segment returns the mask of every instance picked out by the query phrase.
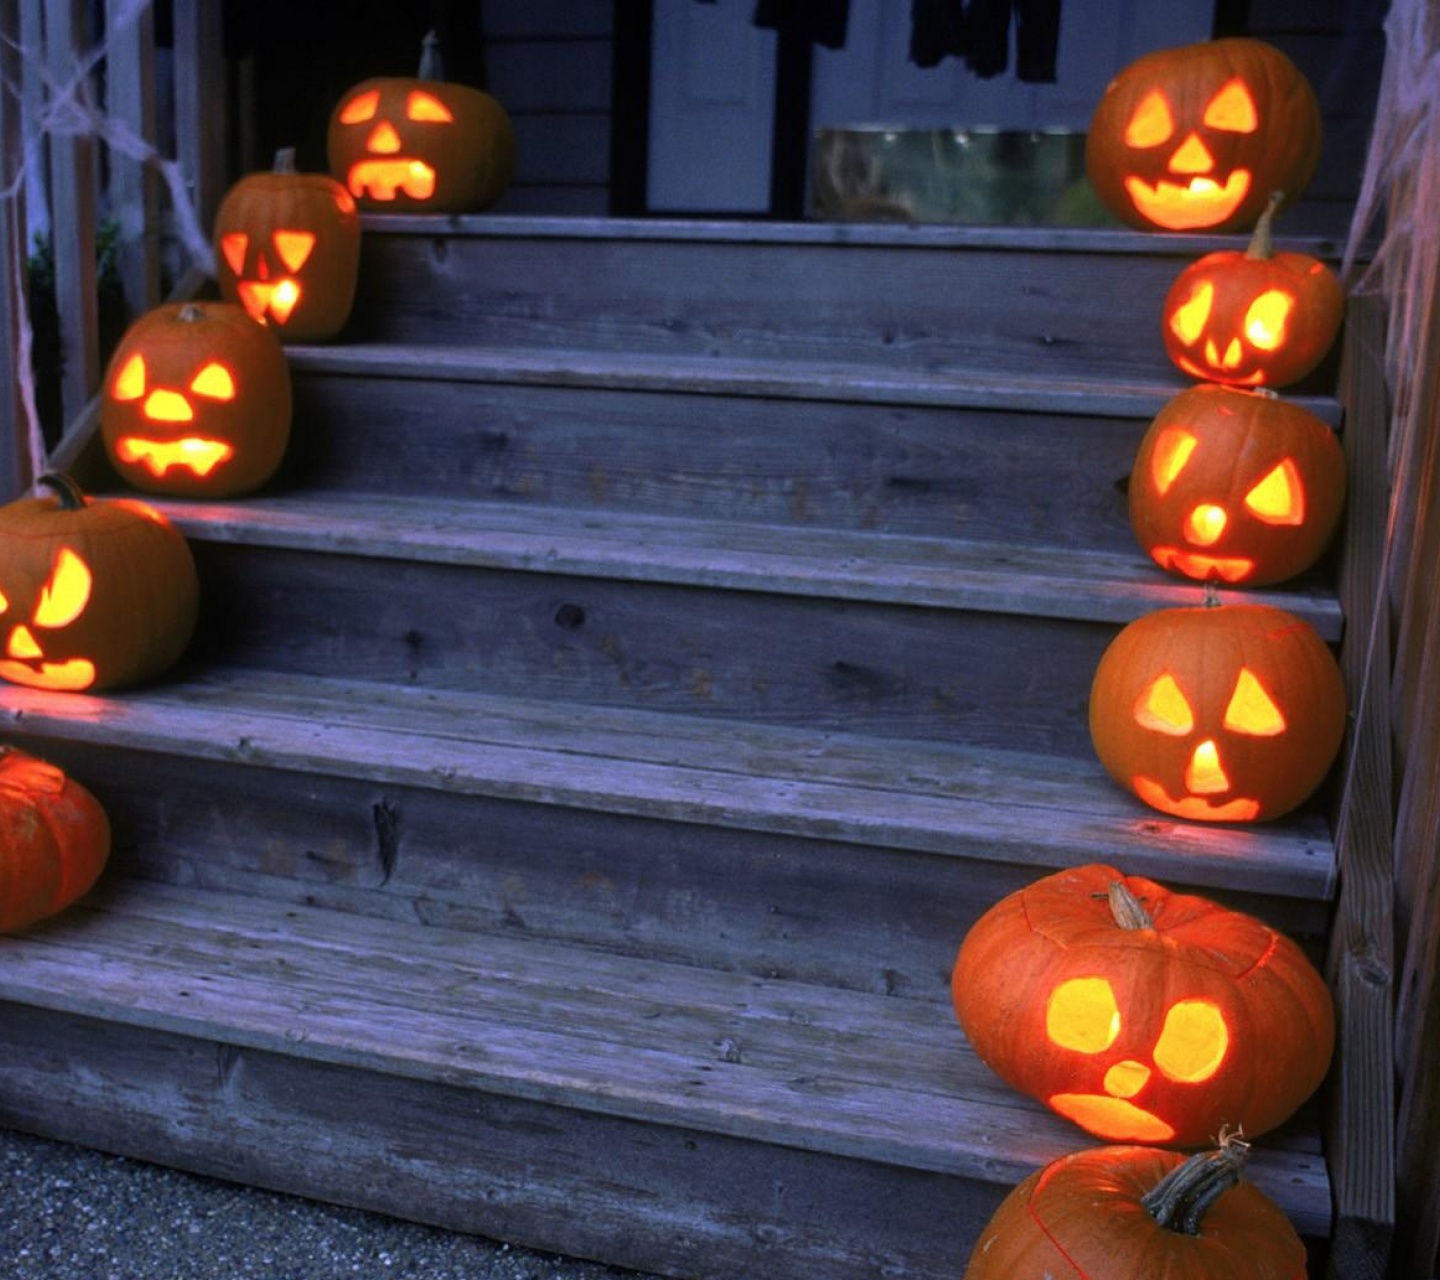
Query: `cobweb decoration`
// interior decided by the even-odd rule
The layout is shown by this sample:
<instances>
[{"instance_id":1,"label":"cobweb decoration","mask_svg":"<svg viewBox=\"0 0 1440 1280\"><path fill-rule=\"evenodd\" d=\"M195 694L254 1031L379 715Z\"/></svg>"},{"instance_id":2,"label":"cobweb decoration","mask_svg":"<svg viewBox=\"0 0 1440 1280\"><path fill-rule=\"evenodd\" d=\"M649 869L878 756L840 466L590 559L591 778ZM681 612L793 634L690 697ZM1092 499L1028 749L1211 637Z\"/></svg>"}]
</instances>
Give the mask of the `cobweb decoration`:
<instances>
[{"instance_id":1,"label":"cobweb decoration","mask_svg":"<svg viewBox=\"0 0 1440 1280\"><path fill-rule=\"evenodd\" d=\"M52 75L41 52L10 42L44 87L44 105L35 117L23 118L19 167L0 191L0 200L15 203L24 189L28 173L42 171L44 141L50 136L92 136L115 153L157 169L168 191L174 219L174 233L192 264L209 275L214 275L213 251L201 226L182 168L119 118L101 109L92 90L94 71L107 56L113 37L131 27L151 5L152 0L121 0L106 7L109 38L79 56L69 77L59 81ZM21 307L16 318L17 339L16 366L32 477L43 473L49 463L37 407L31 359L34 335L26 309ZM23 234L13 237L11 271L22 281L27 270ZM15 102L21 101L20 86L8 83L5 88Z\"/></svg>"}]
</instances>

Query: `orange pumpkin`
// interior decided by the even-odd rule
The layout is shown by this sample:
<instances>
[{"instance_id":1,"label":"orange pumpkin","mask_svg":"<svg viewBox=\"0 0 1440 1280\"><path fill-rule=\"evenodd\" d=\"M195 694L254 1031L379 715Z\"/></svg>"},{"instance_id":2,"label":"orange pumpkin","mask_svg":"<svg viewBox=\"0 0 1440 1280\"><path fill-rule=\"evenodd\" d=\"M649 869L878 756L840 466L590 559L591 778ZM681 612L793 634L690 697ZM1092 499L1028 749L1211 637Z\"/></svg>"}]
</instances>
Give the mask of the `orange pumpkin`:
<instances>
[{"instance_id":1,"label":"orange pumpkin","mask_svg":"<svg viewBox=\"0 0 1440 1280\"><path fill-rule=\"evenodd\" d=\"M189 546L177 529L157 511L133 499L89 499L65 476L44 476L39 483L53 492L44 496L23 498L0 508L0 677L23 686L62 691L97 691L134 684L157 675L178 659L190 640L198 613L198 579Z\"/></svg>"},{"instance_id":2,"label":"orange pumpkin","mask_svg":"<svg viewBox=\"0 0 1440 1280\"><path fill-rule=\"evenodd\" d=\"M1281 387L1300 381L1317 367L1336 341L1345 312L1344 290L1331 270L1316 258L1299 252L1274 252L1271 232L1276 197L1261 218L1247 250L1212 252L1186 267L1171 286L1162 308L1162 335L1168 355L1179 369L1197 378L1231 385Z\"/></svg>"},{"instance_id":3,"label":"orange pumpkin","mask_svg":"<svg viewBox=\"0 0 1440 1280\"><path fill-rule=\"evenodd\" d=\"M1239 1178L1246 1147L1233 1141L1219 1150L1189 1156L1132 1145L1094 1148L1062 1157L1021 1182L1003 1201L981 1235L965 1273L965 1280L1046 1280L1079 1277L1095 1280L1127 1280L1162 1276L1172 1280L1306 1280L1306 1249L1282 1210L1259 1189Z\"/></svg>"},{"instance_id":4,"label":"orange pumpkin","mask_svg":"<svg viewBox=\"0 0 1440 1280\"><path fill-rule=\"evenodd\" d=\"M291 380L284 352L274 330L252 320L241 307L221 301L163 305L143 315L126 331L110 362L101 392L101 431L108 457L123 480L144 491L177 496L219 498L245 494L263 485L276 472L288 445L292 412Z\"/></svg>"},{"instance_id":5,"label":"orange pumpkin","mask_svg":"<svg viewBox=\"0 0 1440 1280\"><path fill-rule=\"evenodd\" d=\"M1282 816L1303 802L1323 780L1340 747L1347 718L1346 690L1338 664L1312 626L1274 606L1247 603L1157 610L1130 623L1112 640L1097 668L1090 692L1089 725L1096 754L1114 780L1154 808L1180 818L1198 821L1263 821Z\"/></svg>"},{"instance_id":6,"label":"orange pumpkin","mask_svg":"<svg viewBox=\"0 0 1440 1280\"><path fill-rule=\"evenodd\" d=\"M1152 52L1123 68L1106 89L1092 117L1086 148L1087 174L1099 198L1120 220L1146 231L1242 230L1254 227L1273 191L1283 191L1289 201L1303 193L1319 160L1322 119L1313 89L1286 55L1264 42L1240 36Z\"/></svg>"},{"instance_id":7,"label":"orange pumpkin","mask_svg":"<svg viewBox=\"0 0 1440 1280\"><path fill-rule=\"evenodd\" d=\"M105 812L91 794L54 766L9 747L0 747L0 931L17 930L58 912L88 891L102 872L110 851L110 826Z\"/></svg>"},{"instance_id":8,"label":"orange pumpkin","mask_svg":"<svg viewBox=\"0 0 1440 1280\"><path fill-rule=\"evenodd\" d=\"M952 972L952 995L957 1018L977 1056L1007 1083L1105 1140L1194 1146L1204 1144L1227 1126L1255 1136L1281 1124L1315 1091L1326 1073L1335 1041L1333 1005L1324 980L1292 941L1250 916L1100 864L1055 873L1017 891L990 908L965 935Z\"/></svg>"},{"instance_id":9,"label":"orange pumpkin","mask_svg":"<svg viewBox=\"0 0 1440 1280\"><path fill-rule=\"evenodd\" d=\"M370 78L348 91L334 109L328 126L327 145L330 170L364 208L377 211L462 213L486 208L501 196L514 174L515 144L512 122L499 102L481 90L443 81L436 37L427 35L417 78Z\"/></svg>"},{"instance_id":10,"label":"orange pumpkin","mask_svg":"<svg viewBox=\"0 0 1440 1280\"><path fill-rule=\"evenodd\" d=\"M283 343L323 342L336 336L347 322L354 300L358 276L361 228L354 198L328 175L297 173L293 148L278 151L272 172L247 175L230 189L217 212L214 234L218 282L223 300L243 307L253 320L273 326Z\"/></svg>"},{"instance_id":11,"label":"orange pumpkin","mask_svg":"<svg viewBox=\"0 0 1440 1280\"><path fill-rule=\"evenodd\" d=\"M1308 569L1325 549L1340 522L1346 491L1346 459L1333 431L1314 414L1269 392L1250 392L1205 383L1177 394L1162 408L1143 437L1129 484L1129 514L1138 543L1162 568L1185 577L1252 586L1282 581Z\"/></svg>"}]
</instances>

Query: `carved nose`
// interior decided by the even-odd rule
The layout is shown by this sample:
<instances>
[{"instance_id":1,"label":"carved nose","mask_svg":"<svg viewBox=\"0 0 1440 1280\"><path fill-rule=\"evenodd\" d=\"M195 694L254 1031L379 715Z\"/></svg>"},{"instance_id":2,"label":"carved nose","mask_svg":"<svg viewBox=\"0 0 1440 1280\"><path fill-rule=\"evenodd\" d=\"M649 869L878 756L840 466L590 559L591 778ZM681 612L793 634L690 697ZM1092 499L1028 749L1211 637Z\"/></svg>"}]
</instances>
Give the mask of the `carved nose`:
<instances>
[{"instance_id":1,"label":"carved nose","mask_svg":"<svg viewBox=\"0 0 1440 1280\"><path fill-rule=\"evenodd\" d=\"M1200 174L1209 173L1214 167L1214 158L1198 134L1192 132L1171 157L1169 164L1170 171L1181 174Z\"/></svg>"},{"instance_id":2,"label":"carved nose","mask_svg":"<svg viewBox=\"0 0 1440 1280\"><path fill-rule=\"evenodd\" d=\"M400 137L390 122L382 120L369 135L366 145L369 152L373 154L393 155L401 149Z\"/></svg>"},{"instance_id":3,"label":"carved nose","mask_svg":"<svg viewBox=\"0 0 1440 1280\"><path fill-rule=\"evenodd\" d=\"M1111 1097L1126 1099L1133 1097L1144 1088L1151 1076L1151 1070L1143 1064L1133 1060L1125 1060L1111 1066L1104 1077L1104 1088Z\"/></svg>"}]
</instances>

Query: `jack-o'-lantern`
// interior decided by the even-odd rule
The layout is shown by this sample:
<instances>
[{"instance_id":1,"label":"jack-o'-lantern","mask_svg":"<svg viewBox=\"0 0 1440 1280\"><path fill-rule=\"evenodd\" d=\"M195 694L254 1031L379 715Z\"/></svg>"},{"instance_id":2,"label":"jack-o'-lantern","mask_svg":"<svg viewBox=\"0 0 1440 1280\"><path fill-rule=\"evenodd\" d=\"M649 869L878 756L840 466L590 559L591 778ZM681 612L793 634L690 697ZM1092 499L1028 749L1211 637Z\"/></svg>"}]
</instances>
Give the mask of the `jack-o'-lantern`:
<instances>
[{"instance_id":1,"label":"jack-o'-lantern","mask_svg":"<svg viewBox=\"0 0 1440 1280\"><path fill-rule=\"evenodd\" d=\"M1167 353L1179 369L1197 378L1233 385L1282 387L1300 381L1320 364L1337 337L1344 314L1344 292L1333 272L1321 261L1303 253L1273 251L1272 224L1277 196L1262 216L1247 250L1209 253L1184 269L1169 290L1162 308L1162 333Z\"/></svg>"},{"instance_id":2,"label":"jack-o'-lantern","mask_svg":"<svg viewBox=\"0 0 1440 1280\"><path fill-rule=\"evenodd\" d=\"M0 676L13 683L46 690L95 692L139 683L164 671L182 654L194 630L198 605L198 579L189 546L177 529L157 511L133 499L89 499L65 476L44 476L40 482L50 493L0 506Z\"/></svg>"},{"instance_id":3,"label":"jack-o'-lantern","mask_svg":"<svg viewBox=\"0 0 1440 1280\"><path fill-rule=\"evenodd\" d=\"M19 929L58 912L88 891L104 869L110 850L110 828L106 813L92 795L54 766L9 747L0 747L0 933Z\"/></svg>"},{"instance_id":4,"label":"jack-o'-lantern","mask_svg":"<svg viewBox=\"0 0 1440 1280\"><path fill-rule=\"evenodd\" d=\"M433 32L426 37L417 78L373 78L347 91L335 108L329 122L327 141L330 170L364 208L373 211L462 213L486 208L500 197L513 176L515 163L514 131L508 115L498 101L481 90L443 80L436 38Z\"/></svg>"},{"instance_id":5,"label":"jack-o'-lantern","mask_svg":"<svg viewBox=\"0 0 1440 1280\"><path fill-rule=\"evenodd\" d=\"M1332 654L1308 622L1270 605L1244 603L1160 609L1125 626L1103 654L1092 683L1089 706L1090 735L1099 760L1116 781L1153 808L1185 820L1247 822L1277 818L1303 802L1323 780L1341 745L1348 712L1343 677Z\"/></svg>"},{"instance_id":6,"label":"jack-o'-lantern","mask_svg":"<svg viewBox=\"0 0 1440 1280\"><path fill-rule=\"evenodd\" d=\"M1309 568L1326 548L1341 518L1346 488L1345 457L1333 431L1314 414L1267 391L1246 391L1205 383L1177 394L1162 408L1143 437L1129 484L1130 517L1138 543L1162 568L1189 578L1252 586L1283 581Z\"/></svg>"},{"instance_id":7,"label":"jack-o'-lantern","mask_svg":"<svg viewBox=\"0 0 1440 1280\"><path fill-rule=\"evenodd\" d=\"M292 148L278 151L273 172L249 174L228 191L216 215L215 241L218 284L224 301L242 306L252 319L272 326L283 343L323 342L337 335L345 325L353 305L358 275L361 227L355 201L347 191L326 174L298 174Z\"/></svg>"},{"instance_id":8,"label":"jack-o'-lantern","mask_svg":"<svg viewBox=\"0 0 1440 1280\"><path fill-rule=\"evenodd\" d=\"M1189 1156L1135 1145L1096 1147L1063 1156L1022 1181L1007 1196L980 1235L963 1280L1201 1280L1306 1280L1306 1248L1282 1209L1254 1185L1240 1179L1247 1145L1227 1136L1219 1149Z\"/></svg>"},{"instance_id":9,"label":"jack-o'-lantern","mask_svg":"<svg viewBox=\"0 0 1440 1280\"><path fill-rule=\"evenodd\" d=\"M288 445L292 412L291 384L287 360L274 330L251 319L241 307L217 301L160 306L142 316L127 330L110 361L101 392L101 431L107 454L122 479L145 491L183 497L224 498L252 492L275 474Z\"/></svg>"},{"instance_id":10,"label":"jack-o'-lantern","mask_svg":"<svg viewBox=\"0 0 1440 1280\"><path fill-rule=\"evenodd\" d=\"M1325 981L1295 943L1254 917L1099 864L1057 872L1011 894L986 911L962 940L952 975L952 999L961 1026L977 1056L1010 1085L1105 1140L1193 1146L1207 1143L1227 1127L1255 1136L1281 1124L1316 1090L1327 1070L1334 1044L1334 1008Z\"/></svg>"},{"instance_id":11,"label":"jack-o'-lantern","mask_svg":"<svg viewBox=\"0 0 1440 1280\"><path fill-rule=\"evenodd\" d=\"M1319 160L1322 119L1313 89L1286 55L1264 42L1239 36L1153 52L1126 66L1107 87L1092 117L1086 151L1087 173L1100 200L1121 220L1146 231L1243 230L1254 226L1273 192L1282 190L1290 201L1302 194Z\"/></svg>"}]
</instances>

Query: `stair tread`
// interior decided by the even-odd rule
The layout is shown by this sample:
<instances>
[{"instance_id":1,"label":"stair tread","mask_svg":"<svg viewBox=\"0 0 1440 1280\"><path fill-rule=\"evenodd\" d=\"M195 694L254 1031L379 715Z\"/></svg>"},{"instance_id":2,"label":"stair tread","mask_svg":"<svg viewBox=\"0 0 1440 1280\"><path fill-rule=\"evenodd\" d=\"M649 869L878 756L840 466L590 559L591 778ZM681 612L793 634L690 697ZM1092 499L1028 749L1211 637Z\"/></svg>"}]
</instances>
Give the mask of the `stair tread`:
<instances>
[{"instance_id":1,"label":"stair tread","mask_svg":"<svg viewBox=\"0 0 1440 1280\"><path fill-rule=\"evenodd\" d=\"M191 539L492 568L721 588L1123 624L1157 607L1200 603L1205 596L1201 585L1164 574L1138 551L1121 554L1078 547L1012 545L799 526L785 526L496 502L448 502L427 497L295 494L227 503L154 500ZM1325 640L1338 640L1343 622L1339 604L1329 588L1291 585L1282 589L1219 593L1220 599L1263 601L1288 609L1312 624Z\"/></svg>"},{"instance_id":2,"label":"stair tread","mask_svg":"<svg viewBox=\"0 0 1440 1280\"><path fill-rule=\"evenodd\" d=\"M952 360L926 368L907 367L878 355L874 363L596 350L513 345L475 347L422 344L354 342L334 345L292 345L286 350L295 373L509 383L835 401L850 403L899 404L1149 418L1190 382L1177 372L1158 377L1059 377L1045 373L1043 358L1037 359L1034 371L995 370L989 364L967 364L964 349L957 349ZM1334 426L1341 410L1332 396L1309 395L1290 398Z\"/></svg>"},{"instance_id":3,"label":"stair tread","mask_svg":"<svg viewBox=\"0 0 1440 1280\"><path fill-rule=\"evenodd\" d=\"M1089 860L1115 861L1124 871L1200 887L1232 888L1239 873L1254 891L1317 901L1329 899L1335 885L1334 845L1321 815L1306 810L1277 823L1242 826L1185 823L1150 810L1111 783L1098 762L758 724L656 712L233 669L198 672L183 681L110 697L56 694L13 687L0 688L0 715L28 735L214 760L668 820L1054 868Z\"/></svg>"},{"instance_id":4,"label":"stair tread","mask_svg":"<svg viewBox=\"0 0 1440 1280\"><path fill-rule=\"evenodd\" d=\"M114 878L85 903L27 933L0 940L0 999L377 1073L441 1082L550 1104L1000 1183L1017 1181L1046 1160L1094 1141L1003 1086L974 1058L945 1006L639 960L545 942L469 935L254 899ZM1304 1230L1323 1234L1328 1228L1328 1180L1315 1136L1298 1125L1259 1148L1250 1172Z\"/></svg>"}]
</instances>

